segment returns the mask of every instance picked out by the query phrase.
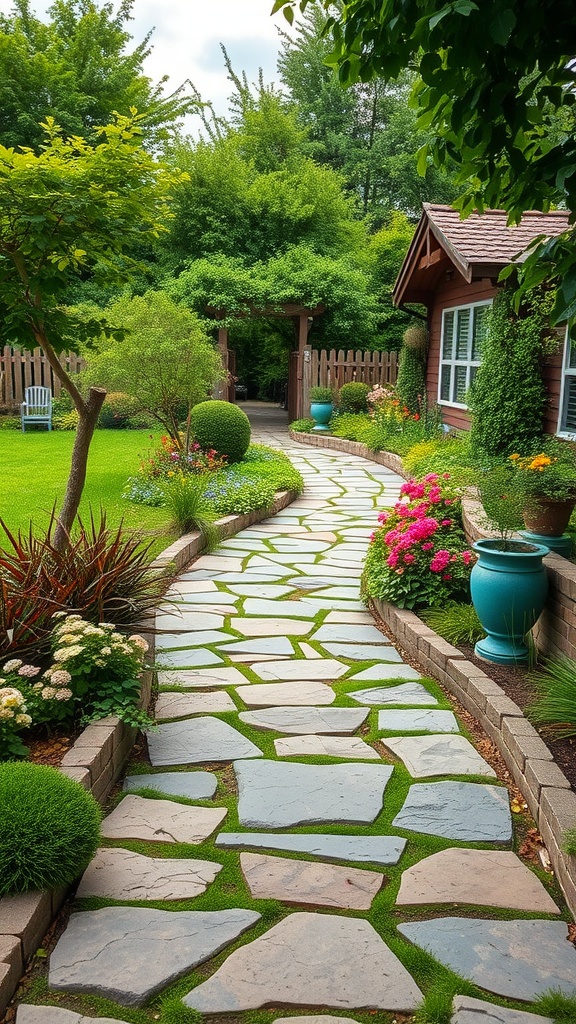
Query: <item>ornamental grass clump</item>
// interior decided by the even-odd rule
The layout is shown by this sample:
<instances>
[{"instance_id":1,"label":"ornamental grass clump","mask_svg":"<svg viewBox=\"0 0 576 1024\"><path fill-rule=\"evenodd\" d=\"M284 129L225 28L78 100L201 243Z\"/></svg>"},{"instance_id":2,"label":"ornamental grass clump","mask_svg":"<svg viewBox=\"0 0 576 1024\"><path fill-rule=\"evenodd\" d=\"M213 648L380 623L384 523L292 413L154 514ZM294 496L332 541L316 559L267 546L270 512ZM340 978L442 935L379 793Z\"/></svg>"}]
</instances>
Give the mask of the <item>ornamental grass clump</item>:
<instances>
[{"instance_id":1,"label":"ornamental grass clump","mask_svg":"<svg viewBox=\"0 0 576 1024\"><path fill-rule=\"evenodd\" d=\"M427 474L422 481L410 480L401 487L401 499L390 511L379 513L379 525L372 535L362 578L363 597L384 599L401 608L428 607L443 604L450 600L466 600L469 595L469 577L475 558L467 546L461 522L460 494L450 482L450 474Z\"/></svg>"},{"instance_id":2,"label":"ornamental grass clump","mask_svg":"<svg viewBox=\"0 0 576 1024\"><path fill-rule=\"evenodd\" d=\"M72 882L83 872L94 855L99 841L101 813L98 803L80 784L51 767L23 762L0 764L0 897L29 891L57 888Z\"/></svg>"}]
</instances>

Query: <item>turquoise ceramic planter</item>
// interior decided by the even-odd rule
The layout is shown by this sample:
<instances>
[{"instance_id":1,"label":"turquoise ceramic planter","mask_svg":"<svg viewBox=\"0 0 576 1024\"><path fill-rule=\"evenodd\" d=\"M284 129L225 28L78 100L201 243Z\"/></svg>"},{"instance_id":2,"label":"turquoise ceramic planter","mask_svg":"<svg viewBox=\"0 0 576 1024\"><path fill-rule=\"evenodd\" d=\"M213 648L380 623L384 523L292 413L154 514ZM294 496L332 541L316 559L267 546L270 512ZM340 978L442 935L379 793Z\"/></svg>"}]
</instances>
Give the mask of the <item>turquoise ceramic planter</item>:
<instances>
[{"instance_id":1,"label":"turquoise ceramic planter","mask_svg":"<svg viewBox=\"0 0 576 1024\"><path fill-rule=\"evenodd\" d=\"M310 409L311 415L315 422L313 432L327 432L329 429L328 424L332 415L333 407L333 403L317 402L312 402Z\"/></svg>"},{"instance_id":2,"label":"turquoise ceramic planter","mask_svg":"<svg viewBox=\"0 0 576 1024\"><path fill-rule=\"evenodd\" d=\"M508 541L509 550L500 550L501 540L485 539L475 542L473 547L479 558L472 570L470 584L472 601L487 637L476 644L475 649L478 656L492 662L510 664L527 661L529 651L523 639L535 623L543 610L548 588L547 571L541 560L549 553L549 548L542 544L531 544L516 540Z\"/></svg>"}]
</instances>

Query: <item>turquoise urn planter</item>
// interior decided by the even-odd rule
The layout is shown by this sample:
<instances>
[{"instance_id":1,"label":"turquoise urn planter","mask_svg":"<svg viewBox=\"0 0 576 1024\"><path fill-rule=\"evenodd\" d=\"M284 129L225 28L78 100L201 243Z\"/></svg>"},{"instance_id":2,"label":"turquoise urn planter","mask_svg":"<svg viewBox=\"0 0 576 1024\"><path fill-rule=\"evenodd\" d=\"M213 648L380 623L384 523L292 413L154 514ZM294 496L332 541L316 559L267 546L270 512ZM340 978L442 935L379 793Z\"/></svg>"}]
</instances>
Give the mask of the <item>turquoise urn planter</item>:
<instances>
[{"instance_id":1,"label":"turquoise urn planter","mask_svg":"<svg viewBox=\"0 0 576 1024\"><path fill-rule=\"evenodd\" d=\"M325 432L329 431L328 424L333 412L333 403L329 402L312 402L310 408L311 415L315 422L313 432Z\"/></svg>"},{"instance_id":2,"label":"turquoise urn planter","mask_svg":"<svg viewBox=\"0 0 576 1024\"><path fill-rule=\"evenodd\" d=\"M538 619L544 607L548 589L547 572L542 560L550 551L546 545L517 540L507 540L505 551L499 539L483 539L472 544L479 558L472 570L470 584L472 601L487 637L476 644L475 651L478 656L494 663L511 664L526 662L529 652L524 638Z\"/></svg>"}]
</instances>

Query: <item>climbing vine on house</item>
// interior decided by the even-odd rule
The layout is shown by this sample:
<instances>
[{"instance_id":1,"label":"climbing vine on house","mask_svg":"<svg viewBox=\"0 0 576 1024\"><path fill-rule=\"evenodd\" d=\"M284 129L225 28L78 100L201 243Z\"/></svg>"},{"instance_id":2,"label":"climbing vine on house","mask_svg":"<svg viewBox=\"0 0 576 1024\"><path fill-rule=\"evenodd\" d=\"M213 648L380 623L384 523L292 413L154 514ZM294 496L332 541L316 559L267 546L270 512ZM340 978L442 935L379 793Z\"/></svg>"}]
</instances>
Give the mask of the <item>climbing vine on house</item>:
<instances>
[{"instance_id":1,"label":"climbing vine on house","mask_svg":"<svg viewBox=\"0 0 576 1024\"><path fill-rule=\"evenodd\" d=\"M530 451L541 437L547 396L541 370L542 358L558 346L558 334L549 327L549 317L554 301L553 293L535 289L527 298L520 314L514 313L512 289L504 288L496 294L489 316L487 334L482 346L482 361L467 397L469 409L472 415L471 446L475 454L506 458L512 451Z\"/></svg>"}]
</instances>

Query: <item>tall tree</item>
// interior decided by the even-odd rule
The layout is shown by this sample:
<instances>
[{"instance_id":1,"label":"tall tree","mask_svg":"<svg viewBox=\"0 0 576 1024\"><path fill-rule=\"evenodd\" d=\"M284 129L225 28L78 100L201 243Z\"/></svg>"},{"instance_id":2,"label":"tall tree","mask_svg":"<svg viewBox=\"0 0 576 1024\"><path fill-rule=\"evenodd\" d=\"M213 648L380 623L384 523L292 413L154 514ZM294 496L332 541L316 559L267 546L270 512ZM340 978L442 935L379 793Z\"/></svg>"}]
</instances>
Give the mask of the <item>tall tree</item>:
<instances>
[{"instance_id":1,"label":"tall tree","mask_svg":"<svg viewBox=\"0 0 576 1024\"><path fill-rule=\"evenodd\" d=\"M422 154L423 162L430 154L439 166L451 158L458 166L462 192L457 204L464 214L488 206L503 207L515 223L526 209L549 209L552 204L565 206L576 219L576 138L574 113L576 98L576 64L574 58L574 8L569 0L454 0L439 5L436 0L343 0L341 11L335 15L328 0L321 0L333 44L330 60L344 83L366 82L377 76L396 81L408 66L419 74L413 95L419 111L419 124L435 133ZM576 234L573 228L557 239L538 246L525 262L521 273L524 290L545 279L558 283L554 320L576 320ZM296 0L276 0L274 10L284 9L292 22ZM297 0L301 12L310 0Z\"/></svg>"},{"instance_id":2,"label":"tall tree","mask_svg":"<svg viewBox=\"0 0 576 1024\"><path fill-rule=\"evenodd\" d=\"M130 50L131 35L126 31L134 0L120 0L117 12L111 1L98 6L95 0L54 0L46 24L30 12L30 0L14 0L14 11L10 17L0 15L0 143L7 147L30 146L37 150L44 138L39 124L51 115L67 135L81 135L94 142L97 128L108 123L115 110L126 116L132 106L147 115L141 124L149 145L156 146L166 137L195 101L181 86L170 96L162 96L166 78L155 86L143 72L143 63L150 50L150 34L139 44Z\"/></svg>"},{"instance_id":3,"label":"tall tree","mask_svg":"<svg viewBox=\"0 0 576 1024\"><path fill-rule=\"evenodd\" d=\"M138 119L134 113L98 130L98 145L92 146L80 137L67 140L51 118L45 124L46 140L38 156L30 149L19 152L0 146L0 320L5 341L30 350L39 346L78 410L79 419L65 499L59 513L55 544L63 550L78 508L85 479L89 445L106 391L93 387L85 399L58 359L58 353L105 333L115 335L114 327L101 315L85 320L62 305L72 284L80 278L93 276L98 283L117 283L128 279L135 263L129 253L133 244L164 231L170 189L179 177L160 167L142 145Z\"/></svg>"},{"instance_id":4,"label":"tall tree","mask_svg":"<svg viewBox=\"0 0 576 1024\"><path fill-rule=\"evenodd\" d=\"M418 175L416 154L428 137L416 127L416 113L407 104L414 77L407 72L394 84L377 77L366 83L356 83L348 89L343 89L336 71L326 63L331 48L330 41L323 36L324 17L321 10L315 7L307 10L293 34L282 33L282 47L278 64L281 79L293 102L298 122L308 129L311 155L320 163L326 163L342 173L349 191L358 197L362 215L369 215L375 228L384 222L393 210L400 210L417 220L424 201L450 202L455 193L450 175L434 167L430 160L424 176Z\"/></svg>"}]
</instances>

